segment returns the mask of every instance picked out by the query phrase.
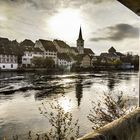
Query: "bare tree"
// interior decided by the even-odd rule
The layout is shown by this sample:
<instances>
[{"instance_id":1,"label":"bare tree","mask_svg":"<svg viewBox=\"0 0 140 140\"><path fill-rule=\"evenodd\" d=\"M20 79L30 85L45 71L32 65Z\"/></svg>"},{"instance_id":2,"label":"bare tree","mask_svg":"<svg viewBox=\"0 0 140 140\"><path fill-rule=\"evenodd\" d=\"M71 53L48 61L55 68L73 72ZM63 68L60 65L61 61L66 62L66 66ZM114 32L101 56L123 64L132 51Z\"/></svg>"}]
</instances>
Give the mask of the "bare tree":
<instances>
[{"instance_id":1,"label":"bare tree","mask_svg":"<svg viewBox=\"0 0 140 140\"><path fill-rule=\"evenodd\" d=\"M78 121L77 119L73 124L73 117L72 113L68 112L65 112L61 105L60 104L56 99L55 102L51 103L47 103L48 104L45 103L42 103L42 107L40 108L39 109L41 113L42 114L48 119L51 126L51 128L49 132L45 134L46 139L49 140L68 140L73 139L73 140L77 138L79 134L79 130ZM51 111L48 110L48 106L47 105L48 105L50 106L51 110Z\"/></svg>"},{"instance_id":2,"label":"bare tree","mask_svg":"<svg viewBox=\"0 0 140 140\"><path fill-rule=\"evenodd\" d=\"M93 123L93 125L92 129L96 130L97 129L111 122L116 119L120 118L121 117L129 112L134 109L133 107L128 109L127 106L127 101L129 101L123 98L123 93L116 97L118 98L114 98L111 94L104 94L104 102L102 101L98 101L98 103L96 103L92 101L92 107L88 116L86 117L90 120L89 121ZM103 104L100 103L103 102Z\"/></svg>"}]
</instances>

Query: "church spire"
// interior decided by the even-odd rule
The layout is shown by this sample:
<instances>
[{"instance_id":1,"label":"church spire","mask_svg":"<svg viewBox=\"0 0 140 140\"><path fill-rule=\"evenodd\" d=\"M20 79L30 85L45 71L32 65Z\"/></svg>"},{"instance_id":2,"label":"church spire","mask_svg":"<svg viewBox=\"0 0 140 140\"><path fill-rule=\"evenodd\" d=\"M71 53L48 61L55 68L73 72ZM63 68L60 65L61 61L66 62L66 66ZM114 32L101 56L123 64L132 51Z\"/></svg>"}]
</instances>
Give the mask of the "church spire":
<instances>
[{"instance_id":1,"label":"church spire","mask_svg":"<svg viewBox=\"0 0 140 140\"><path fill-rule=\"evenodd\" d=\"M79 54L84 54L84 41L82 35L82 30L80 25L79 38L77 40L77 47Z\"/></svg>"},{"instance_id":2,"label":"church spire","mask_svg":"<svg viewBox=\"0 0 140 140\"><path fill-rule=\"evenodd\" d=\"M82 30L80 25L79 37L78 40L83 40L82 35Z\"/></svg>"}]
</instances>

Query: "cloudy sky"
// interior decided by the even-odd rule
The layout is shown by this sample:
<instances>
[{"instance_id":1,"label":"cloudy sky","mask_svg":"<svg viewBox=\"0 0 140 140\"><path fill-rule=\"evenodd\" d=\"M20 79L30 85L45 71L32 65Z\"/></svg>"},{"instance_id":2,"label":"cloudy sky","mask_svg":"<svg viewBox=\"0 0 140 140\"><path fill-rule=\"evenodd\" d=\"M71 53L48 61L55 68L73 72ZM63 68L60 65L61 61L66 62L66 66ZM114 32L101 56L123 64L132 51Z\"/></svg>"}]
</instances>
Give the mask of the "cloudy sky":
<instances>
[{"instance_id":1,"label":"cloudy sky","mask_svg":"<svg viewBox=\"0 0 140 140\"><path fill-rule=\"evenodd\" d=\"M34 41L40 38L49 40L58 39L63 40L72 46L76 46L76 41L78 37L79 28L82 27L83 37L85 41L85 47L90 47L96 54L107 51L111 47L109 46L114 46L118 51L127 52L131 52L138 53L139 47L139 29L140 25L139 21L139 17L125 7L115 0L0 0L0 37L7 37L10 39L16 39L20 42L26 38L30 39Z\"/></svg>"}]
</instances>

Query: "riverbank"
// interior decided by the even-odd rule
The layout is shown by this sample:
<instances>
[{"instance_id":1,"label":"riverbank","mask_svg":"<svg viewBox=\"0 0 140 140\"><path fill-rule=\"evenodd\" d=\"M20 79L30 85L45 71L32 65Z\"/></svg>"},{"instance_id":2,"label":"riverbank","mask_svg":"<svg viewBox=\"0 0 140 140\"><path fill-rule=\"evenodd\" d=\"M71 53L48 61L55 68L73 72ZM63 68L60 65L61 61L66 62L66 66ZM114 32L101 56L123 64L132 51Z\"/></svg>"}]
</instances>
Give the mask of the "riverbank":
<instances>
[{"instance_id":1,"label":"riverbank","mask_svg":"<svg viewBox=\"0 0 140 140\"><path fill-rule=\"evenodd\" d=\"M40 72L55 73L60 73L75 72L87 72L102 71L137 71L140 69L136 68L125 68L127 69L122 68L108 67L101 66L99 67L95 67L81 68L83 67L72 68L71 70L63 69L55 68L51 69L41 68L28 68L12 69L6 69L0 70L0 72Z\"/></svg>"}]
</instances>

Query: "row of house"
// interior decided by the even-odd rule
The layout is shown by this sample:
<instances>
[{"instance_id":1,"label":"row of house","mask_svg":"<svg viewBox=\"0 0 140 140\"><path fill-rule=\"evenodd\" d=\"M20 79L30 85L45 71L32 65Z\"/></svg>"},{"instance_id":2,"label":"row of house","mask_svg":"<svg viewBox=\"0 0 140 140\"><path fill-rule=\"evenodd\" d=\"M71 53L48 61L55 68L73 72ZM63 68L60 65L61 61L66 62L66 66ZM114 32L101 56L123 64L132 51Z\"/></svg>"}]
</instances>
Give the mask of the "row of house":
<instances>
[{"instance_id":1,"label":"row of house","mask_svg":"<svg viewBox=\"0 0 140 140\"><path fill-rule=\"evenodd\" d=\"M82 31L80 26L79 38L78 36L77 43L77 47L72 47L70 46L65 42L61 40L58 40L56 39L52 41L50 40L45 40L41 39L37 40L36 41L35 43L30 40L26 39L23 41L19 43L16 40L12 41L7 38L0 38L0 69L16 69L22 67L32 67L32 59L35 57L41 57L45 58L47 57L52 59L53 60L54 60L55 65L62 68L70 69L74 63L79 62L81 67L90 67L92 63L91 62L92 58L90 58L94 56L94 54L92 50L88 48L84 48L84 41L82 37Z\"/></svg>"},{"instance_id":2,"label":"row of house","mask_svg":"<svg viewBox=\"0 0 140 140\"><path fill-rule=\"evenodd\" d=\"M29 39L25 39L25 40L19 43L15 40L12 41L6 38L0 38L0 69L17 69L22 67L26 68L31 67L33 67L32 60L36 57L49 58L53 60L55 64L55 66L66 69L71 69L74 63L76 66L85 68L90 67L94 67L95 64L99 64L100 63L102 65L106 64L115 63L123 60L126 59L126 55L116 51L114 47L112 47L107 51L109 52L101 53L100 56L95 56L94 52L89 48L84 48L84 40L82 36L82 31L80 26L80 28L79 35L77 41L77 45L76 47L72 47L70 46L65 42L64 41L55 39L54 41L49 40L37 39L35 43Z\"/></svg>"}]
</instances>

